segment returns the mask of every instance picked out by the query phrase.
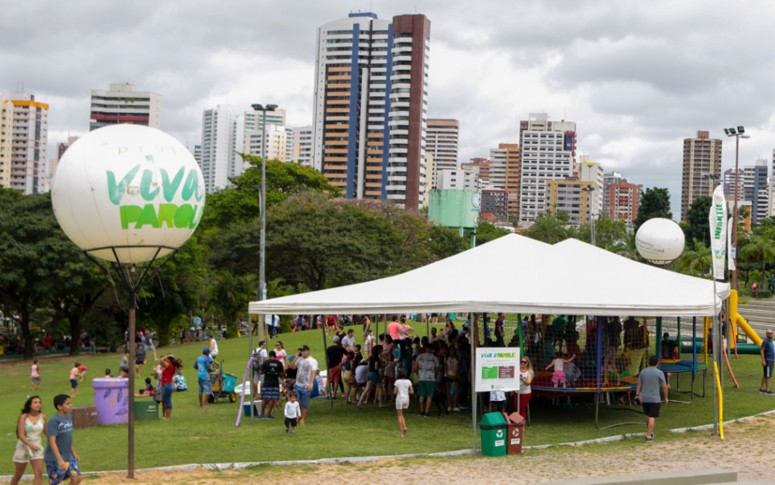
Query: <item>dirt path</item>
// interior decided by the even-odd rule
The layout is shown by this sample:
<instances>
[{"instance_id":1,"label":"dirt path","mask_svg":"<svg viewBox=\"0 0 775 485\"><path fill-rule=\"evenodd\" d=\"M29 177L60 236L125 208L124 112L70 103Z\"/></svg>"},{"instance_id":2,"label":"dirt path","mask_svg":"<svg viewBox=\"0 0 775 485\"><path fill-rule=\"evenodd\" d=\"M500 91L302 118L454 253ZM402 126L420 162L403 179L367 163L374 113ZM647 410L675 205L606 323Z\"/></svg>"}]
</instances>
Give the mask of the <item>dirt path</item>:
<instances>
[{"instance_id":1,"label":"dirt path","mask_svg":"<svg viewBox=\"0 0 775 485\"><path fill-rule=\"evenodd\" d=\"M326 465L260 467L256 469L215 472L199 469L192 472L150 472L137 474L136 480L130 481L120 476L110 475L89 478L86 483L114 484L129 483L136 485L163 484L224 484L293 483L338 485L342 483L385 482L410 484L441 483L445 485L463 483L501 483L508 477L508 483L525 484L566 479L618 475L646 472L710 468L722 468L737 470L739 480L771 479L775 477L775 414L726 426L724 442L706 431L684 434L662 433L654 443L645 443L642 438L633 438L622 442L576 447L561 447L542 450L527 450L523 455L494 458L477 457L394 459L370 463Z\"/></svg>"}]
</instances>

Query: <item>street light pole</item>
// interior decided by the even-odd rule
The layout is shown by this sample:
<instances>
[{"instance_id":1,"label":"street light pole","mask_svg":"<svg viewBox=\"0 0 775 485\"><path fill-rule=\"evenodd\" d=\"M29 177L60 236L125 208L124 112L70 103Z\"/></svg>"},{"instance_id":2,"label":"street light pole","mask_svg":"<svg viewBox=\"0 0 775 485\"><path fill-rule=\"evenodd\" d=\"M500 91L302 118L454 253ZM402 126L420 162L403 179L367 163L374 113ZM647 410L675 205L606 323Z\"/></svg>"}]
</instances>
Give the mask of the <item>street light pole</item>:
<instances>
[{"instance_id":1,"label":"street light pole","mask_svg":"<svg viewBox=\"0 0 775 485\"><path fill-rule=\"evenodd\" d=\"M265 262L266 217L266 112L275 110L278 106L274 104L268 104L264 106L260 104L253 104L252 107L255 111L261 111L262 115L262 132L261 177L260 200L260 244L259 267L259 294L258 298L261 302L266 299ZM259 335L262 336L265 328L265 322L259 322Z\"/></svg>"},{"instance_id":2,"label":"street light pole","mask_svg":"<svg viewBox=\"0 0 775 485\"><path fill-rule=\"evenodd\" d=\"M735 171L734 178L735 184L733 208L733 227L732 242L734 249L734 254L735 268L732 272L731 279L731 288L737 290L738 286L737 273L738 230L738 202L739 180L739 141L740 137L749 138L748 134L744 136L745 130L744 126L737 126L737 128L725 128L724 131L728 138L734 136L736 140L735 161Z\"/></svg>"},{"instance_id":3,"label":"street light pole","mask_svg":"<svg viewBox=\"0 0 775 485\"><path fill-rule=\"evenodd\" d=\"M591 243L594 247L596 245L595 236L595 225L594 214L592 210L591 203L591 194L595 191L595 187L591 185L586 186L582 189L587 192L587 220L590 224L590 233Z\"/></svg>"}]
</instances>

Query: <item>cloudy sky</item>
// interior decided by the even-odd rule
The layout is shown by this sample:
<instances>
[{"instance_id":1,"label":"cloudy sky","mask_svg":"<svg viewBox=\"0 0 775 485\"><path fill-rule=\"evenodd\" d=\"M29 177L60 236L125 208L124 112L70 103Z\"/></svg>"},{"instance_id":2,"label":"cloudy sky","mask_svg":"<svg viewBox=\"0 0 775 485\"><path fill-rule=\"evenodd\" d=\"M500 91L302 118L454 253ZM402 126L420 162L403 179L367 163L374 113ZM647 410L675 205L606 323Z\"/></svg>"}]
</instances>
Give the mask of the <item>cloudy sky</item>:
<instances>
[{"instance_id":1,"label":"cloudy sky","mask_svg":"<svg viewBox=\"0 0 775 485\"><path fill-rule=\"evenodd\" d=\"M518 142L518 122L532 112L547 112L551 118L577 121L579 152L647 187L666 186L671 190L674 215L679 214L682 139L708 129L713 137L725 138L722 128L743 124L752 139L741 141L740 166L752 164L759 158L771 160L775 141L775 32L775 2L767 0L703 1L556 0L541 2L518 0L490 1L433 0L409 2L402 0L269 2L265 0L177 1L106 1L48 2L34 0L4 3L0 20L0 92L6 96L22 90L51 105L49 139L52 145L88 131L90 90L108 88L109 83L128 82L163 96L162 128L190 146L199 143L202 110L219 105L249 106L252 102L275 103L287 110L289 125L311 124L316 28L353 11L372 11L382 18L421 12L431 20L429 117L459 119L461 126L461 160L486 155L500 142ZM734 142L724 140L724 169L734 166Z\"/></svg>"}]
</instances>

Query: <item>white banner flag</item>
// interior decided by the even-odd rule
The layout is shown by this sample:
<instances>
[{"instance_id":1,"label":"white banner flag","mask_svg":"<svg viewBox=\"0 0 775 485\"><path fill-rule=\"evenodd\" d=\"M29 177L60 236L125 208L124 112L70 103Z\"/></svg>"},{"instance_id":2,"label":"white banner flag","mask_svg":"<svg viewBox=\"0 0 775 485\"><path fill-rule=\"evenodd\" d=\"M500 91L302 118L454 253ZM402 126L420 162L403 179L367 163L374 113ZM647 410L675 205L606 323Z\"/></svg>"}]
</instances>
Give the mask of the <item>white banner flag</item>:
<instances>
[{"instance_id":1,"label":"white banner flag","mask_svg":"<svg viewBox=\"0 0 775 485\"><path fill-rule=\"evenodd\" d=\"M712 257L713 263L713 274L715 279L720 280L724 280L724 273L726 256L727 238L727 223L726 202L724 196L723 189L720 184L713 192L712 202L709 213L709 219Z\"/></svg>"},{"instance_id":2,"label":"white banner flag","mask_svg":"<svg viewBox=\"0 0 775 485\"><path fill-rule=\"evenodd\" d=\"M727 240L729 250L728 253L728 267L729 271L736 271L735 257L736 259L736 248L733 248L732 241L734 218L730 217L728 221Z\"/></svg>"}]
</instances>

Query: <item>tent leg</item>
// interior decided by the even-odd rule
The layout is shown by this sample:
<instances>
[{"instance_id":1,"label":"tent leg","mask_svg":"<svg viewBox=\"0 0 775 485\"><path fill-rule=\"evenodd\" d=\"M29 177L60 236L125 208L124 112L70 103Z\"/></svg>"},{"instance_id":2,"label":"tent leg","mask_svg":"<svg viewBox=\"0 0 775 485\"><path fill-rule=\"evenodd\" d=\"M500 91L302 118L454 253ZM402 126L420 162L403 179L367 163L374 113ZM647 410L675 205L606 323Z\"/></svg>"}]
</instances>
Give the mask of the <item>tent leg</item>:
<instances>
[{"instance_id":1,"label":"tent leg","mask_svg":"<svg viewBox=\"0 0 775 485\"><path fill-rule=\"evenodd\" d=\"M250 403L249 407L251 416L251 425L255 424L254 400L255 398L254 394L252 391L252 381L253 377L252 368L249 377L249 381L251 386ZM249 346L249 350L248 354L250 359L253 350L253 346L252 315L248 314ZM244 383L243 385L243 393L244 391Z\"/></svg>"},{"instance_id":2,"label":"tent leg","mask_svg":"<svg viewBox=\"0 0 775 485\"><path fill-rule=\"evenodd\" d=\"M327 376L328 382L325 387L329 388L329 393L330 407L332 408L334 407L333 398L334 393L336 389L332 383L330 369L328 364L327 351L327 345L325 324L321 326L322 337L323 339L323 347L326 363Z\"/></svg>"},{"instance_id":3,"label":"tent leg","mask_svg":"<svg viewBox=\"0 0 775 485\"><path fill-rule=\"evenodd\" d=\"M476 454L477 448L477 425L476 421L477 411L477 402L475 388L475 379L476 369L475 362L476 358L475 349L474 333L473 332L469 335L470 339L470 345L471 357L470 362L471 368L469 376L472 376L471 383L471 395L472 417L473 439L473 447L472 447L474 454ZM475 331L476 327L475 316L471 330Z\"/></svg>"}]
</instances>

